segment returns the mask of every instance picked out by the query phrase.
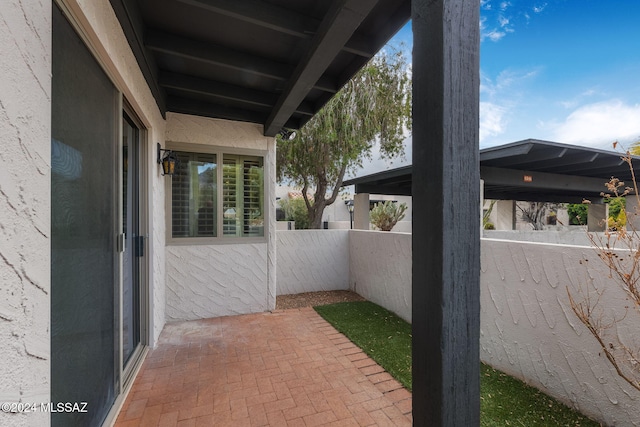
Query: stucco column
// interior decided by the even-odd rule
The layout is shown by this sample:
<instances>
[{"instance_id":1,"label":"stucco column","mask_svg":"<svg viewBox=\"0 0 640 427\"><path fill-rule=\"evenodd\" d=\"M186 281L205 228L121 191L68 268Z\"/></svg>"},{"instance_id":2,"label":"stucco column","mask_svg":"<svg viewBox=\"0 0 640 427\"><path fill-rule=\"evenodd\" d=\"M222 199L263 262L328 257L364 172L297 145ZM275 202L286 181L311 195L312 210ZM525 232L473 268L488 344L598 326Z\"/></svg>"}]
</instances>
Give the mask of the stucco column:
<instances>
[{"instance_id":1,"label":"stucco column","mask_svg":"<svg viewBox=\"0 0 640 427\"><path fill-rule=\"evenodd\" d=\"M482 237L483 233L484 226L483 222L484 210L484 180L480 178L480 237Z\"/></svg>"},{"instance_id":2,"label":"stucco column","mask_svg":"<svg viewBox=\"0 0 640 427\"><path fill-rule=\"evenodd\" d=\"M369 200L369 193L360 193L354 195L354 229L370 230Z\"/></svg>"},{"instance_id":3,"label":"stucco column","mask_svg":"<svg viewBox=\"0 0 640 427\"><path fill-rule=\"evenodd\" d=\"M606 227L607 211L608 205L604 204L590 204L588 208L587 225L588 231L593 232L598 232L605 231Z\"/></svg>"},{"instance_id":4,"label":"stucco column","mask_svg":"<svg viewBox=\"0 0 640 427\"><path fill-rule=\"evenodd\" d=\"M0 9L0 50L2 54L0 73L2 80L0 88L0 131L2 146L0 153L0 191L2 198L0 213L0 278L2 293L0 300L0 358L4 367L0 389L3 402L20 403L50 402L51 371L50 356L51 257L50 252L51 221L51 84L52 2L23 2L16 0L7 0ZM8 413L1 411L0 425L24 426L29 425L50 426L50 414L40 410L32 413Z\"/></svg>"},{"instance_id":5,"label":"stucco column","mask_svg":"<svg viewBox=\"0 0 640 427\"><path fill-rule=\"evenodd\" d=\"M630 195L625 198L625 207L627 222L626 226L627 230L633 230L640 231L640 201L637 195Z\"/></svg>"},{"instance_id":6,"label":"stucco column","mask_svg":"<svg viewBox=\"0 0 640 427\"><path fill-rule=\"evenodd\" d=\"M516 221L516 202L511 200L500 200L495 204L494 209L496 213L496 223L494 224L497 230L514 230Z\"/></svg>"}]
</instances>

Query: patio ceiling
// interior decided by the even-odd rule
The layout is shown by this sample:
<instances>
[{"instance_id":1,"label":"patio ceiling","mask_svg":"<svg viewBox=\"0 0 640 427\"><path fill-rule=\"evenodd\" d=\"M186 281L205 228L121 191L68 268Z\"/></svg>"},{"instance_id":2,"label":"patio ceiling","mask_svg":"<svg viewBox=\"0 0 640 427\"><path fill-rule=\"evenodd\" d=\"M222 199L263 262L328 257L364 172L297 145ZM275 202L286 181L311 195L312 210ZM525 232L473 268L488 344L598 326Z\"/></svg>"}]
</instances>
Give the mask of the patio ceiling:
<instances>
[{"instance_id":1,"label":"patio ceiling","mask_svg":"<svg viewBox=\"0 0 640 427\"><path fill-rule=\"evenodd\" d=\"M585 198L598 202L601 198L600 193L606 190L605 183L612 177L616 177L630 185L632 179L629 167L621 158L620 153L546 141L530 139L495 147L480 150L480 174L484 182L484 195L486 199L562 202L580 202ZM412 165L345 181L343 185L356 185L356 193L411 195L412 177ZM634 156L633 161L636 171L640 166L640 158Z\"/></svg>"},{"instance_id":2,"label":"patio ceiling","mask_svg":"<svg viewBox=\"0 0 640 427\"><path fill-rule=\"evenodd\" d=\"M173 112L264 124L264 135L273 136L283 128L300 128L411 18L411 0L338 0L334 1L294 0L110 0L140 67L162 113Z\"/></svg>"}]
</instances>

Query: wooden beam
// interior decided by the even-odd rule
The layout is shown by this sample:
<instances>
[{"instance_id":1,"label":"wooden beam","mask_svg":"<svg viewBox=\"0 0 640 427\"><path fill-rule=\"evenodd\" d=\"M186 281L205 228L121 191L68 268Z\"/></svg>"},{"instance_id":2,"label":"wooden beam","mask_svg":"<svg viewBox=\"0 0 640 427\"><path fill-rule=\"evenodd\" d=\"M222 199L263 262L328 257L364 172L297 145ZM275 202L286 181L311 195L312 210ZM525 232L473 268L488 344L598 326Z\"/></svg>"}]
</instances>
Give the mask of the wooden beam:
<instances>
[{"instance_id":1,"label":"wooden beam","mask_svg":"<svg viewBox=\"0 0 640 427\"><path fill-rule=\"evenodd\" d=\"M186 92L205 95L225 101L230 101L256 107L265 111L272 108L278 99L278 95L274 93L250 89L243 87L177 73L162 71L159 76L159 83L161 87L169 88ZM302 115L312 116L314 113L311 107L307 102L303 102L295 112Z\"/></svg>"},{"instance_id":2,"label":"wooden beam","mask_svg":"<svg viewBox=\"0 0 640 427\"><path fill-rule=\"evenodd\" d=\"M479 118L479 0L412 0L413 50L413 136L413 207L414 215L412 239L413 251L412 283L413 375L413 425L418 426L479 426L480 400L479 370L480 294L480 183L478 141Z\"/></svg>"},{"instance_id":3,"label":"wooden beam","mask_svg":"<svg viewBox=\"0 0 640 427\"><path fill-rule=\"evenodd\" d=\"M162 115L165 116L166 108L166 103L165 94L160 88L157 82L158 67L152 54L146 48L143 41L144 25L141 15L136 2L130 2L123 0L109 0L113 9L125 35L140 69Z\"/></svg>"},{"instance_id":4,"label":"wooden beam","mask_svg":"<svg viewBox=\"0 0 640 427\"><path fill-rule=\"evenodd\" d=\"M309 90L323 74L348 40L354 33L363 20L376 4L376 0L343 0L334 2L324 18L311 42L309 49L298 64L265 126L265 136L275 136L284 125L286 120L303 100Z\"/></svg>"},{"instance_id":5,"label":"wooden beam","mask_svg":"<svg viewBox=\"0 0 640 427\"><path fill-rule=\"evenodd\" d=\"M178 0L183 3L219 14L227 16L256 25L303 39L311 39L316 30L320 27L321 21L315 18L301 14L286 8L277 6L263 1L253 0ZM343 48L344 51L367 58L371 58L375 52L367 38L359 34L354 34Z\"/></svg>"},{"instance_id":6,"label":"wooden beam","mask_svg":"<svg viewBox=\"0 0 640 427\"><path fill-rule=\"evenodd\" d=\"M154 30L148 30L145 39L145 46L151 50L183 58L224 67L233 70L258 75L280 81L287 81L294 70L291 66L255 56L224 47L185 38ZM312 85L315 89L335 93L338 89L334 81L326 76L319 76L318 80Z\"/></svg>"},{"instance_id":7,"label":"wooden beam","mask_svg":"<svg viewBox=\"0 0 640 427\"><path fill-rule=\"evenodd\" d=\"M168 111L199 116L255 123L264 123L267 116L266 112L251 111L234 107L229 107L197 100L193 100L180 97L171 96L167 98L167 105ZM292 118L287 121L284 127L296 129L300 126L296 119Z\"/></svg>"}]
</instances>

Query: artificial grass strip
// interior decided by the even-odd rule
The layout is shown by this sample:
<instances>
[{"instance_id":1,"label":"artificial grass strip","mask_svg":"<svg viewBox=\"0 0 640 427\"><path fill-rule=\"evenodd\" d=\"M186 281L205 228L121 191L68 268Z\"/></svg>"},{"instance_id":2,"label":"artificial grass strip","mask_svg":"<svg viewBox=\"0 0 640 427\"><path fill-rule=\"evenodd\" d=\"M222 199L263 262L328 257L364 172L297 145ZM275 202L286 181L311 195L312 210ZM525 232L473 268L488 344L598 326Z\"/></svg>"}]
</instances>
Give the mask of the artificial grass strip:
<instances>
[{"instance_id":1,"label":"artificial grass strip","mask_svg":"<svg viewBox=\"0 0 640 427\"><path fill-rule=\"evenodd\" d=\"M358 302L347 302L313 307L320 315L348 338L409 390L412 386L411 337L411 325L391 312L369 301L360 301Z\"/></svg>"},{"instance_id":2,"label":"artificial grass strip","mask_svg":"<svg viewBox=\"0 0 640 427\"><path fill-rule=\"evenodd\" d=\"M412 390L411 333L411 325L391 312L369 301L339 303L314 307L317 312L335 328L346 336L409 390ZM545 427L549 426L596 427L600 425L521 381L481 363L481 427L510 426Z\"/></svg>"},{"instance_id":3,"label":"artificial grass strip","mask_svg":"<svg viewBox=\"0 0 640 427\"><path fill-rule=\"evenodd\" d=\"M591 426L596 427L600 424L582 415L535 388L527 385L523 382L489 366L482 364L481 369L481 426L486 427L503 426L507 425L516 426L564 426L578 427Z\"/></svg>"}]
</instances>

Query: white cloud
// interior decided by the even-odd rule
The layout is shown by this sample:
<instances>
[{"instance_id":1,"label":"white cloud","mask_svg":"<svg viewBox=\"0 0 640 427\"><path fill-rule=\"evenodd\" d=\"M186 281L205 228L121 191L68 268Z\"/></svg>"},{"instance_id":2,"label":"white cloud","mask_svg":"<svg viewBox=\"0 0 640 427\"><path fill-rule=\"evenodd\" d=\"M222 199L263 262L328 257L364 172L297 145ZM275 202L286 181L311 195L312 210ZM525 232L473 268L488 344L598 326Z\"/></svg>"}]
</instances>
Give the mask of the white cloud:
<instances>
[{"instance_id":1,"label":"white cloud","mask_svg":"<svg viewBox=\"0 0 640 427\"><path fill-rule=\"evenodd\" d=\"M548 3L545 2L545 3L533 7L533 12L536 13L540 13L547 7Z\"/></svg>"},{"instance_id":2,"label":"white cloud","mask_svg":"<svg viewBox=\"0 0 640 427\"><path fill-rule=\"evenodd\" d=\"M552 125L553 129L553 139L559 142L581 145L603 147L617 140L626 145L640 139L640 105L628 105L616 99L585 105L575 110L561 123Z\"/></svg>"},{"instance_id":3,"label":"white cloud","mask_svg":"<svg viewBox=\"0 0 640 427\"><path fill-rule=\"evenodd\" d=\"M511 3L507 1L504 1L500 3L500 10L504 11L505 10L510 6L511 6Z\"/></svg>"},{"instance_id":4,"label":"white cloud","mask_svg":"<svg viewBox=\"0 0 640 427\"><path fill-rule=\"evenodd\" d=\"M506 108L490 102L480 102L480 118L479 141L481 144L485 138L498 136L504 132L505 128L505 118Z\"/></svg>"},{"instance_id":5,"label":"white cloud","mask_svg":"<svg viewBox=\"0 0 640 427\"><path fill-rule=\"evenodd\" d=\"M489 32L483 34L480 38L484 40L486 38L490 39L492 41L496 42L503 38L506 34L505 32L500 31L496 29L494 29Z\"/></svg>"}]
</instances>

